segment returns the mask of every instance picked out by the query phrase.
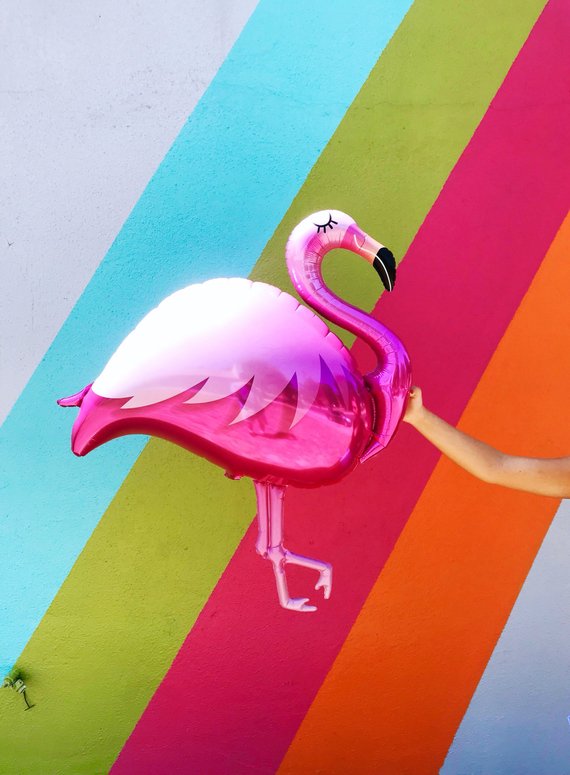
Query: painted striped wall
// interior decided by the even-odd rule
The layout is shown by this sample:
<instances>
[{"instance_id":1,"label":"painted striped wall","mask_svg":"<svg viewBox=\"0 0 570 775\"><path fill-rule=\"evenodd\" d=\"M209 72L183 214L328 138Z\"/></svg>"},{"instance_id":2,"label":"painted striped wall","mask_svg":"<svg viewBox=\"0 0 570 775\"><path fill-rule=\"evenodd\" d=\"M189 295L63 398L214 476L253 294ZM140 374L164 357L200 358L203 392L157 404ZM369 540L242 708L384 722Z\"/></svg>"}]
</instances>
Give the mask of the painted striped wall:
<instances>
[{"instance_id":1,"label":"painted striped wall","mask_svg":"<svg viewBox=\"0 0 570 775\"><path fill-rule=\"evenodd\" d=\"M302 552L314 544L335 567L335 594L313 616L296 616L277 607L271 571L254 553L254 500L251 482L230 482L208 463L158 439L123 438L78 461L68 450L72 417L54 404L95 377L122 338L146 311L174 289L212 276L245 275L291 290L282 255L288 232L306 213L331 205L351 213L401 257L396 293L379 299L362 265L332 256L325 277L341 295L375 315L404 338L429 405L448 420L502 448L544 456L568 453L570 421L563 386L570 376L568 304L562 303L569 272L570 126L568 41L570 10L565 0L481 0L477 5L417 0L226 3L94 3L86 6L14 4L4 32L2 83L8 104L5 155L1 325L0 529L4 560L0 567L0 666L22 665L35 708L26 714L15 692L0 692L0 773L284 773L541 773L566 773L570 708L564 640L568 580L564 565L566 504L483 485L444 460L409 427L403 427L390 448L337 486L288 494L287 531L289 544ZM342 333L358 359L365 360L363 345Z\"/></svg>"}]
</instances>

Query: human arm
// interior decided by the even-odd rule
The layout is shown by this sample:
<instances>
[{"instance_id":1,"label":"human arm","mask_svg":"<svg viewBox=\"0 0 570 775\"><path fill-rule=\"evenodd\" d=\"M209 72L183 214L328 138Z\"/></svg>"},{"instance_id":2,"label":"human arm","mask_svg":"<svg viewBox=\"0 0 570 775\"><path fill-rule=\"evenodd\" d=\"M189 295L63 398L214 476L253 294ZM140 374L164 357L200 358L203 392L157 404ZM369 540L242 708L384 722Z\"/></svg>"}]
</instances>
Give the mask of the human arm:
<instances>
[{"instance_id":1,"label":"human arm","mask_svg":"<svg viewBox=\"0 0 570 775\"><path fill-rule=\"evenodd\" d=\"M561 498L570 498L570 457L550 459L520 457L505 454L485 443L472 437L452 426L426 408L423 404L421 389L413 387L407 409L403 419L414 427L446 456L475 476L483 481L529 492Z\"/></svg>"}]
</instances>

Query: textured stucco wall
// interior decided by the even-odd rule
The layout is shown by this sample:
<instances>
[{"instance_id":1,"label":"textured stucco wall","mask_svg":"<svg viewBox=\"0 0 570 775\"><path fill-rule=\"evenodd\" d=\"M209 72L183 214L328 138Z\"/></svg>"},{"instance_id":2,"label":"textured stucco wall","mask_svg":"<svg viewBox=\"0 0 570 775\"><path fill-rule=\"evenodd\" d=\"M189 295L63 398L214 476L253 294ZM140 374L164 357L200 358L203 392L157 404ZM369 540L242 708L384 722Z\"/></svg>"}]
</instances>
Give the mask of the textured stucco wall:
<instances>
[{"instance_id":1,"label":"textured stucco wall","mask_svg":"<svg viewBox=\"0 0 570 775\"><path fill-rule=\"evenodd\" d=\"M0 160L2 183L0 190L0 287L3 293L0 308L0 421L4 418L90 278L147 183L219 67L256 4L256 0L223 1L167 0L158 4L131 1L91 0L85 3L6 0L2 8L0 90L2 98Z\"/></svg>"},{"instance_id":2,"label":"textured stucco wall","mask_svg":"<svg viewBox=\"0 0 570 775\"><path fill-rule=\"evenodd\" d=\"M391 448L337 487L288 494L287 531L290 548L334 562L336 587L314 616L296 616L278 608L270 566L255 555L251 482L228 482L214 466L171 445L138 437L119 440L78 461L68 450L74 411L56 408L55 397L81 389L145 312L173 289L217 274L247 275L291 289L282 258L285 239L301 217L330 203L354 215L402 259L396 291L375 310L409 345L418 378L433 409L491 442L534 454L562 454L570 442L565 402L549 395L549 385L566 383L570 324L561 300L570 221L560 230L570 196L567 45L570 17L567 0L540 0L483 0L476 4L449 4L448 0L180 0L70 1L7 0L0 30L0 170L0 546L0 677L16 660L27 670L34 710L24 714L19 696L0 691L0 775L96 772L135 773L369 773L417 775L421 772L564 775L570 755L570 661L564 648L570 580L566 567L568 505L494 490L446 464L410 428L403 428ZM331 257L324 276L345 298L370 311L379 297L365 264ZM310 574L292 579L301 593L312 593Z\"/></svg>"}]
</instances>

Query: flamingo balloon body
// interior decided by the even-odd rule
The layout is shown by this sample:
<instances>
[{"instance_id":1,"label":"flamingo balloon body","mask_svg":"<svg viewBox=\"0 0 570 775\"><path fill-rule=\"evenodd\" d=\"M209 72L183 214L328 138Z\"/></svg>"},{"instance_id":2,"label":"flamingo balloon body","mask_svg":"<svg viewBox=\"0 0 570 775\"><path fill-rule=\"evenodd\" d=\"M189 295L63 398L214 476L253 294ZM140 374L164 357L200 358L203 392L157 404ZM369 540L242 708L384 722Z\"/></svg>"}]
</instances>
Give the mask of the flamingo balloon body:
<instances>
[{"instance_id":1,"label":"flamingo balloon body","mask_svg":"<svg viewBox=\"0 0 570 775\"><path fill-rule=\"evenodd\" d=\"M332 569L328 563L294 554L282 545L285 486L314 487L333 483L385 447L394 434L402 416L411 381L409 358L400 340L377 320L338 298L324 285L320 267L326 252L337 247L357 252L374 266L389 291L395 282L395 263L391 252L363 232L347 214L333 210L313 214L294 228L285 250L290 276L300 296L318 312L364 339L373 349L379 362L372 374L361 375L349 350L317 315L288 294L268 284L237 278L219 278L190 286L171 295L145 317L119 347L95 382L75 395L59 400L60 405L81 407L72 430L72 451L79 456L122 434L139 433L160 436L206 458L224 469L229 478L251 477L255 483L259 532L256 550L273 563L280 605L291 610L314 611L307 598L289 598L285 570L286 563L297 564L320 571L315 589L323 588L326 599L331 595Z\"/></svg>"}]
</instances>

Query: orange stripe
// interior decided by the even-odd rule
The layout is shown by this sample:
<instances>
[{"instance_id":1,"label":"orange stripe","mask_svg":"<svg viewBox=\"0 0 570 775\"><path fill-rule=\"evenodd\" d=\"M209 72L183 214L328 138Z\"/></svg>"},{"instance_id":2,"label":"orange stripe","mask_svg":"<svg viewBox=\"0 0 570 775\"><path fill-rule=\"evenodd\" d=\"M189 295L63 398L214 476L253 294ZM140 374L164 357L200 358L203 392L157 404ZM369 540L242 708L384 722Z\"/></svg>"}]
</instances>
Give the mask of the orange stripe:
<instances>
[{"instance_id":1,"label":"orange stripe","mask_svg":"<svg viewBox=\"0 0 570 775\"><path fill-rule=\"evenodd\" d=\"M437 772L557 508L559 501L482 484L446 459L440 460L408 523L282 763L279 773L374 773L408 775ZM459 424L461 428L507 451L540 456L568 455L570 447L570 406L566 387L570 373L570 308L565 295L570 283L570 215L565 221L482 378Z\"/></svg>"}]
</instances>

